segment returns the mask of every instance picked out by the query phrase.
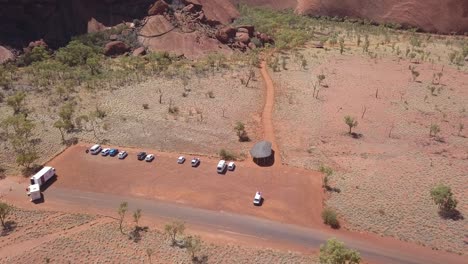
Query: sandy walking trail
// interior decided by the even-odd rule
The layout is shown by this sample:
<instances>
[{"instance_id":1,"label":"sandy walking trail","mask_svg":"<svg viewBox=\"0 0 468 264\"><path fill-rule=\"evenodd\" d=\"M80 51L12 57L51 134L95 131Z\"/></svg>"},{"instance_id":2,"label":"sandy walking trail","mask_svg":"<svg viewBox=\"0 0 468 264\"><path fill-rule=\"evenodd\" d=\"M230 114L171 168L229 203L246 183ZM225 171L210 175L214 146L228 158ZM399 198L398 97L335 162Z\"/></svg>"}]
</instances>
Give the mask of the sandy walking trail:
<instances>
[{"instance_id":1,"label":"sandy walking trail","mask_svg":"<svg viewBox=\"0 0 468 264\"><path fill-rule=\"evenodd\" d=\"M273 82L269 74L267 69L266 62L262 60L261 65L261 74L264 81L266 92L264 108L262 113L262 117L263 133L264 140L270 141L272 144L272 148L275 153L275 161L272 167L277 167L281 166L281 160L280 151L276 142L275 132L272 119L273 115L275 98L275 91L274 87Z\"/></svg>"}]
</instances>

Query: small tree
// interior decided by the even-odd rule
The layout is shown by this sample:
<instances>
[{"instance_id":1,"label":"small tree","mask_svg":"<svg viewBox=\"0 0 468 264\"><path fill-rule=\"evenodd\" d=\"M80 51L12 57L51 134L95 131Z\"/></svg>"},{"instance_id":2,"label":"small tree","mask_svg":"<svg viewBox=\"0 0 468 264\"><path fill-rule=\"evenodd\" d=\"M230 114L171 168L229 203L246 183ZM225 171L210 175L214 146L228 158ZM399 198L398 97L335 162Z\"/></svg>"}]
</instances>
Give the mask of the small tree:
<instances>
[{"instance_id":1,"label":"small tree","mask_svg":"<svg viewBox=\"0 0 468 264\"><path fill-rule=\"evenodd\" d=\"M336 212L333 210L329 208L325 208L322 212L322 218L324 222L324 224L328 225L335 229L339 228L340 226L337 216Z\"/></svg>"},{"instance_id":2,"label":"small tree","mask_svg":"<svg viewBox=\"0 0 468 264\"><path fill-rule=\"evenodd\" d=\"M343 54L344 50L344 39L342 36L339 40L340 50L340 54Z\"/></svg>"},{"instance_id":3,"label":"small tree","mask_svg":"<svg viewBox=\"0 0 468 264\"><path fill-rule=\"evenodd\" d=\"M184 244L192 260L195 260L195 257L197 253L201 250L201 246L202 242L200 237L198 236L189 236L184 239Z\"/></svg>"},{"instance_id":4,"label":"small tree","mask_svg":"<svg viewBox=\"0 0 468 264\"><path fill-rule=\"evenodd\" d=\"M351 134L352 132L352 128L357 127L358 123L358 122L355 118L348 115L344 117L345 124L349 126L349 132L347 133Z\"/></svg>"},{"instance_id":5,"label":"small tree","mask_svg":"<svg viewBox=\"0 0 468 264\"><path fill-rule=\"evenodd\" d=\"M436 124L431 124L430 128L430 132L429 136L432 137L436 137L437 135L440 131L440 127Z\"/></svg>"},{"instance_id":6,"label":"small tree","mask_svg":"<svg viewBox=\"0 0 468 264\"><path fill-rule=\"evenodd\" d=\"M332 239L328 239L325 245L321 245L320 248L319 260L321 264L356 264L360 263L361 259L360 255L357 251L346 248L344 244L334 238L330 238Z\"/></svg>"},{"instance_id":7,"label":"small tree","mask_svg":"<svg viewBox=\"0 0 468 264\"><path fill-rule=\"evenodd\" d=\"M319 85L322 86L322 82L325 80L326 76L323 74L319 74L317 77Z\"/></svg>"},{"instance_id":8,"label":"small tree","mask_svg":"<svg viewBox=\"0 0 468 264\"><path fill-rule=\"evenodd\" d=\"M25 111L24 106L24 100L26 97L26 93L21 91L19 91L13 95L8 97L6 101L8 106L12 107L13 110L15 115Z\"/></svg>"},{"instance_id":9,"label":"small tree","mask_svg":"<svg viewBox=\"0 0 468 264\"><path fill-rule=\"evenodd\" d=\"M118 210L119 220L119 228L122 234L125 234L122 227L123 223L126 213L128 210L128 203L126 202L122 202L119 206Z\"/></svg>"},{"instance_id":10,"label":"small tree","mask_svg":"<svg viewBox=\"0 0 468 264\"><path fill-rule=\"evenodd\" d=\"M174 221L174 222L165 225L165 232L169 237L171 240L171 244L174 245L176 244L177 240L176 241L177 235L183 235L183 234L185 230L185 226L183 222L178 221Z\"/></svg>"},{"instance_id":11,"label":"small tree","mask_svg":"<svg viewBox=\"0 0 468 264\"><path fill-rule=\"evenodd\" d=\"M3 229L5 229L7 228L6 224L6 220L12 210L12 208L9 204L2 202L0 202L0 220L3 227Z\"/></svg>"},{"instance_id":12,"label":"small tree","mask_svg":"<svg viewBox=\"0 0 468 264\"><path fill-rule=\"evenodd\" d=\"M136 225L137 229L139 226L139 221L141 217L141 209L137 209L133 214L134 221Z\"/></svg>"},{"instance_id":13,"label":"small tree","mask_svg":"<svg viewBox=\"0 0 468 264\"><path fill-rule=\"evenodd\" d=\"M249 141L249 138L246 131L245 130L245 124L242 122L238 121L235 126L234 129L236 131L238 138L239 136L239 141L243 142L248 141Z\"/></svg>"},{"instance_id":14,"label":"small tree","mask_svg":"<svg viewBox=\"0 0 468 264\"><path fill-rule=\"evenodd\" d=\"M435 204L438 205L440 210L445 212L449 212L455 210L456 207L458 202L453 196L453 194L450 187L441 184L433 188L430 192L430 194Z\"/></svg>"}]
</instances>

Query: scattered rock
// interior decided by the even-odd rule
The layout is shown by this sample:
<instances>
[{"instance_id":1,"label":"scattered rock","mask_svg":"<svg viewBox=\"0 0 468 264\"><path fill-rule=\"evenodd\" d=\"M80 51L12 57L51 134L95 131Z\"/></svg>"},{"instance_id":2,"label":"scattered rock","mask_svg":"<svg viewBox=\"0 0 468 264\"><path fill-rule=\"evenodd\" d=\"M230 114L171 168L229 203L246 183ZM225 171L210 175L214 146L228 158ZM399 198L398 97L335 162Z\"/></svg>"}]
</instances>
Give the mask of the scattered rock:
<instances>
[{"instance_id":1,"label":"scattered rock","mask_svg":"<svg viewBox=\"0 0 468 264\"><path fill-rule=\"evenodd\" d=\"M15 55L11 51L6 48L2 46L0 46L0 64L2 64L6 62L11 61L15 59Z\"/></svg>"},{"instance_id":2,"label":"scattered rock","mask_svg":"<svg viewBox=\"0 0 468 264\"><path fill-rule=\"evenodd\" d=\"M263 43L274 43L273 38L272 38L266 34L264 33L259 33L261 34L257 34L257 38Z\"/></svg>"},{"instance_id":3,"label":"scattered rock","mask_svg":"<svg viewBox=\"0 0 468 264\"><path fill-rule=\"evenodd\" d=\"M250 38L248 33L238 32L236 34L236 40L242 43L246 44L250 42Z\"/></svg>"},{"instance_id":4,"label":"scattered rock","mask_svg":"<svg viewBox=\"0 0 468 264\"><path fill-rule=\"evenodd\" d=\"M107 56L111 56L120 55L125 53L129 51L129 48L124 42L120 41L111 41L105 45L104 52L105 55Z\"/></svg>"},{"instance_id":5,"label":"scattered rock","mask_svg":"<svg viewBox=\"0 0 468 264\"><path fill-rule=\"evenodd\" d=\"M136 49L135 49L132 54L134 56L142 56L146 54L146 48L144 47L140 47Z\"/></svg>"},{"instance_id":6,"label":"scattered rock","mask_svg":"<svg viewBox=\"0 0 468 264\"><path fill-rule=\"evenodd\" d=\"M23 49L24 53L28 53L31 52L34 47L42 46L46 48L47 50L48 46L47 44L43 39L39 39L41 40L31 41L28 46L29 47L27 47Z\"/></svg>"},{"instance_id":7,"label":"scattered rock","mask_svg":"<svg viewBox=\"0 0 468 264\"><path fill-rule=\"evenodd\" d=\"M148 15L150 16L163 14L166 11L169 6L164 0L157 0L150 8L148 11Z\"/></svg>"},{"instance_id":8,"label":"scattered rock","mask_svg":"<svg viewBox=\"0 0 468 264\"><path fill-rule=\"evenodd\" d=\"M257 48L255 44L253 42L249 42L251 43L248 43L248 48L252 49L252 50Z\"/></svg>"},{"instance_id":9,"label":"scattered rock","mask_svg":"<svg viewBox=\"0 0 468 264\"><path fill-rule=\"evenodd\" d=\"M114 41L116 41L118 39L118 35L114 34L113 34L109 36L109 40Z\"/></svg>"},{"instance_id":10,"label":"scattered rock","mask_svg":"<svg viewBox=\"0 0 468 264\"><path fill-rule=\"evenodd\" d=\"M196 10L195 11L195 6L194 4L190 4L186 6L182 9L182 12L190 13L194 13Z\"/></svg>"},{"instance_id":11,"label":"scattered rock","mask_svg":"<svg viewBox=\"0 0 468 264\"><path fill-rule=\"evenodd\" d=\"M237 31L240 32L244 32L249 34L249 37L252 37L254 34L254 30L255 32L254 26L250 25L240 25L242 26L237 26Z\"/></svg>"},{"instance_id":12,"label":"scattered rock","mask_svg":"<svg viewBox=\"0 0 468 264\"><path fill-rule=\"evenodd\" d=\"M236 34L236 29L233 28L229 26L217 30L216 37L220 42L225 44L229 42L229 40L235 38Z\"/></svg>"},{"instance_id":13,"label":"scattered rock","mask_svg":"<svg viewBox=\"0 0 468 264\"><path fill-rule=\"evenodd\" d=\"M324 46L323 42L319 41L312 43L312 46L316 48L324 48Z\"/></svg>"}]
</instances>

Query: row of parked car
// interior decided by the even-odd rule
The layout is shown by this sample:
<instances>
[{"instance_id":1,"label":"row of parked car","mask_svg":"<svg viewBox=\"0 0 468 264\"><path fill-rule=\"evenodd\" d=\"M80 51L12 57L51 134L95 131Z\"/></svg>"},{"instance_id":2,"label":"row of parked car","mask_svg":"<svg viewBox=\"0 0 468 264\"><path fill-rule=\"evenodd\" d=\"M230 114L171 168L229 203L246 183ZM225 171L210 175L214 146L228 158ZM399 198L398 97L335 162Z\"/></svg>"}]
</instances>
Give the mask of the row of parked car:
<instances>
[{"instance_id":1,"label":"row of parked car","mask_svg":"<svg viewBox=\"0 0 468 264\"><path fill-rule=\"evenodd\" d=\"M119 159L125 159L129 154L125 151L120 151L115 148L102 148L99 144L95 144L86 152L90 152L93 155L101 154L103 156L112 156L110 157L118 156ZM217 173L223 173L227 170L234 171L235 169L235 162L230 162L228 163L224 160L220 160L217 166ZM152 162L155 158L155 154L148 154L145 152L139 152L137 155L137 159L142 161L143 159L147 162ZM198 167L201 161L200 158L194 157L191 161L191 167ZM186 159L184 156L179 156L177 160L177 164L181 164L185 163Z\"/></svg>"}]
</instances>

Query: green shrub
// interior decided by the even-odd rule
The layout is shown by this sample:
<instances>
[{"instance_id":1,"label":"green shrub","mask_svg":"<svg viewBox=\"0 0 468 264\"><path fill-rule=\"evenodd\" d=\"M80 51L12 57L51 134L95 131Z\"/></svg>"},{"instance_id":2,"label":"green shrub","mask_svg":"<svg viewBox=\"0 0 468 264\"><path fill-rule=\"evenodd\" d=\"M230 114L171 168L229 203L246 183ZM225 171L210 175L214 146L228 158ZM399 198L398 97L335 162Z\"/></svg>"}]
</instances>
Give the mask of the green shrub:
<instances>
[{"instance_id":1,"label":"green shrub","mask_svg":"<svg viewBox=\"0 0 468 264\"><path fill-rule=\"evenodd\" d=\"M226 160L237 160L237 158L236 154L233 153L227 150L223 149L222 148L219 152L219 155L221 159Z\"/></svg>"},{"instance_id":2,"label":"green shrub","mask_svg":"<svg viewBox=\"0 0 468 264\"><path fill-rule=\"evenodd\" d=\"M329 208L325 208L322 212L322 218L324 222L324 224L328 225L335 229L339 228L340 226L337 216L336 212L333 210Z\"/></svg>"}]
</instances>

